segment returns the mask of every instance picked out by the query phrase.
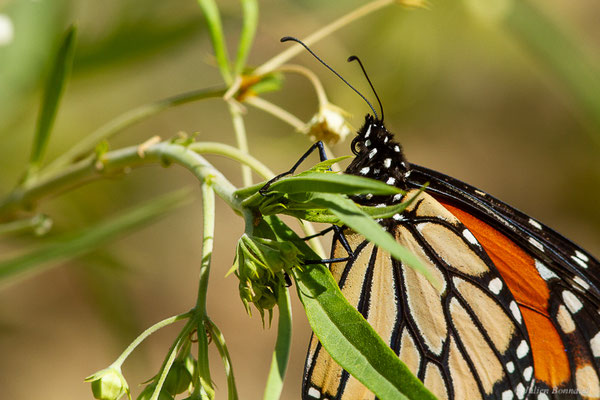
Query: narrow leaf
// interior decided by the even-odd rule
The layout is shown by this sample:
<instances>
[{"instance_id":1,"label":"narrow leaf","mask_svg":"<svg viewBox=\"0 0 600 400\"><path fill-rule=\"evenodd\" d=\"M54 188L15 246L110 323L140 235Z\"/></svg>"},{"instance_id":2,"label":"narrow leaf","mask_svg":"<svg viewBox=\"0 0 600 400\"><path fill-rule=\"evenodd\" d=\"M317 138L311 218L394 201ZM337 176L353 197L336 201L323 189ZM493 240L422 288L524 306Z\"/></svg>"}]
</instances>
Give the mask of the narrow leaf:
<instances>
[{"instance_id":1,"label":"narrow leaf","mask_svg":"<svg viewBox=\"0 0 600 400\"><path fill-rule=\"evenodd\" d=\"M329 193L337 193L353 195L362 194L384 195L403 194L402 190L394 186L376 180L353 175L332 173L314 172L307 172L295 176L284 178L272 184L269 188L268 192L281 193L287 193L291 194L296 193L316 192Z\"/></svg>"},{"instance_id":2,"label":"narrow leaf","mask_svg":"<svg viewBox=\"0 0 600 400\"><path fill-rule=\"evenodd\" d=\"M323 264L294 268L294 276L297 286L297 291L304 307L311 327L325 348L334 359L339 364L368 388L381 400L412 399L436 399L379 336L357 310L347 302L328 269ZM306 243L300 240L296 234L276 217L266 217L265 220L281 240L290 240L308 256L318 258Z\"/></svg>"},{"instance_id":3,"label":"narrow leaf","mask_svg":"<svg viewBox=\"0 0 600 400\"><path fill-rule=\"evenodd\" d=\"M145 204L133 208L114 218L80 230L63 235L52 240L25 254L12 259L0 262L0 282L27 273L31 274L41 271L49 262L73 258L97 248L121 236L155 220L188 201L190 197L188 190L180 190L150 201Z\"/></svg>"},{"instance_id":4,"label":"narrow leaf","mask_svg":"<svg viewBox=\"0 0 600 400\"><path fill-rule=\"evenodd\" d=\"M204 13L207 23L216 59L220 70L224 80L228 85L232 83L232 78L229 63L229 58L223 32L219 10L214 0L198 0L198 3Z\"/></svg>"},{"instance_id":5,"label":"narrow leaf","mask_svg":"<svg viewBox=\"0 0 600 400\"><path fill-rule=\"evenodd\" d=\"M43 96L34 139L30 161L30 168L35 169L38 167L44 155L48 143L51 130L56 114L67 76L72 66L73 52L76 34L76 28L72 25L65 34L61 44L56 54L53 65L47 80Z\"/></svg>"},{"instance_id":6,"label":"narrow leaf","mask_svg":"<svg viewBox=\"0 0 600 400\"><path fill-rule=\"evenodd\" d=\"M234 72L239 75L243 71L255 34L258 21L258 5L257 0L241 0L243 12L243 23L238 49Z\"/></svg>"},{"instance_id":7,"label":"narrow leaf","mask_svg":"<svg viewBox=\"0 0 600 400\"><path fill-rule=\"evenodd\" d=\"M279 291L278 307L279 313L278 330L278 334L274 353L273 353L271 365L263 398L265 400L279 400L283 387L283 383L290 354L292 331L291 306L289 292L287 288Z\"/></svg>"}]
</instances>

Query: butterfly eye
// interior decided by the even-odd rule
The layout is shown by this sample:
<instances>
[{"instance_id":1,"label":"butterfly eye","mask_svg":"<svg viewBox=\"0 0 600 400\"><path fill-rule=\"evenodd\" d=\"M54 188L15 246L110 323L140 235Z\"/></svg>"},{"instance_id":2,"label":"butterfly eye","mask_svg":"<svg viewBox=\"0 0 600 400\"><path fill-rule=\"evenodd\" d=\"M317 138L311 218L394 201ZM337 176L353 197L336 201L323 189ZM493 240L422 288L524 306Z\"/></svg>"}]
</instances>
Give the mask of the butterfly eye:
<instances>
[{"instance_id":1,"label":"butterfly eye","mask_svg":"<svg viewBox=\"0 0 600 400\"><path fill-rule=\"evenodd\" d=\"M357 136L352 140L351 145L351 152L352 150L353 154L358 155L360 150L358 147L358 141L359 137Z\"/></svg>"}]
</instances>

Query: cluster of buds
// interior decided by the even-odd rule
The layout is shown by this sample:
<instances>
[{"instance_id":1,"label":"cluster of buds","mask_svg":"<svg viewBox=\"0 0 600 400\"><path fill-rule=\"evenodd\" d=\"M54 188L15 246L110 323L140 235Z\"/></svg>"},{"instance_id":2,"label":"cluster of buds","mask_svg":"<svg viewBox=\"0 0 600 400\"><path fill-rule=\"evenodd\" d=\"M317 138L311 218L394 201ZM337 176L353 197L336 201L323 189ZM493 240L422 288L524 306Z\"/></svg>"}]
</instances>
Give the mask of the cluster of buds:
<instances>
[{"instance_id":1,"label":"cluster of buds","mask_svg":"<svg viewBox=\"0 0 600 400\"><path fill-rule=\"evenodd\" d=\"M304 128L304 133L308 135L312 141L321 141L332 144L342 141L352 132L352 128L347 119L349 115L342 109L328 102L324 102L320 107L319 112L314 115Z\"/></svg>"},{"instance_id":2,"label":"cluster of buds","mask_svg":"<svg viewBox=\"0 0 600 400\"><path fill-rule=\"evenodd\" d=\"M279 293L285 282L285 274L293 268L300 265L299 252L296 246L289 242L283 242L244 234L238 242L235 261L229 273L234 272L239 279L239 288L240 296L248 314L251 314L250 303L254 304L264 319L264 310L270 311L276 305Z\"/></svg>"}]
</instances>

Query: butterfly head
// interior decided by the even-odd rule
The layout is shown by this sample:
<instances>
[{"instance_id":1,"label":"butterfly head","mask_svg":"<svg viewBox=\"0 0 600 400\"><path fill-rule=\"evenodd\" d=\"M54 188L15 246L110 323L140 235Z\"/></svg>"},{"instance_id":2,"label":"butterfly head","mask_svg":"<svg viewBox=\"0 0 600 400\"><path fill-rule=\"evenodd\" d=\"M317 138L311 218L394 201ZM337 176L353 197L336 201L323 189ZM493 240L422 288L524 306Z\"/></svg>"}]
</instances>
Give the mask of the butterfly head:
<instances>
[{"instance_id":1,"label":"butterfly head","mask_svg":"<svg viewBox=\"0 0 600 400\"><path fill-rule=\"evenodd\" d=\"M410 173L410 164L406 161L400 144L393 140L394 137L392 133L388 131L382 121L367 113L365 118L365 122L352 142L352 150L356 157L348 167L346 173L373 178L401 188L406 188L406 181Z\"/></svg>"}]
</instances>

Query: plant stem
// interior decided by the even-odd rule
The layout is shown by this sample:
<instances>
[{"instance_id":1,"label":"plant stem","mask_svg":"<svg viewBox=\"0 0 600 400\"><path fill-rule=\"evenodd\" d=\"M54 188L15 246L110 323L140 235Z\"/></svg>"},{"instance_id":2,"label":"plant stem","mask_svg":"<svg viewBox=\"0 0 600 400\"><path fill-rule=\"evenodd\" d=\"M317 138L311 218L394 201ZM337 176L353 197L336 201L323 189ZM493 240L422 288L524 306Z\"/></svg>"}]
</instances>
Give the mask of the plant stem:
<instances>
[{"instance_id":1,"label":"plant stem","mask_svg":"<svg viewBox=\"0 0 600 400\"><path fill-rule=\"evenodd\" d=\"M149 336L160 329L164 327L180 320L189 318L192 314L192 312L187 312L182 314L181 314L167 318L155 324L148 328L133 341L117 359L113 362L112 366L116 366L120 367L128 356L129 356L134 349Z\"/></svg>"},{"instance_id":2,"label":"plant stem","mask_svg":"<svg viewBox=\"0 0 600 400\"><path fill-rule=\"evenodd\" d=\"M216 194L220 197L234 210L240 211L240 203L234 196L235 187L216 169L202 157L189 148L179 144L167 142L163 142L147 147L140 156L138 146L133 146L105 153L100 160L90 157L68 167L58 174L36 182L29 186L23 188L19 187L0 202L0 217L22 206L30 204L44 197L64 191L91 181L119 174L129 169L143 165L162 162L171 162L181 165L193 173L196 178L203 182L210 179Z\"/></svg>"},{"instance_id":3,"label":"plant stem","mask_svg":"<svg viewBox=\"0 0 600 400\"><path fill-rule=\"evenodd\" d=\"M234 68L234 73L239 76L243 71L256 31L258 20L258 5L257 0L241 0L243 12L243 22L237 55Z\"/></svg>"},{"instance_id":4,"label":"plant stem","mask_svg":"<svg viewBox=\"0 0 600 400\"><path fill-rule=\"evenodd\" d=\"M298 131L304 131L305 127L305 123L295 116L284 109L270 102L259 97L252 96L254 97L248 97L244 102L270 114L287 123L293 127Z\"/></svg>"},{"instance_id":5,"label":"plant stem","mask_svg":"<svg viewBox=\"0 0 600 400\"><path fill-rule=\"evenodd\" d=\"M315 73L309 69L299 65L291 64L281 65L277 70L283 72L290 72L302 75L311 81L316 92L320 107L324 106L329 102L327 98L325 90L321 82Z\"/></svg>"},{"instance_id":6,"label":"plant stem","mask_svg":"<svg viewBox=\"0 0 600 400\"><path fill-rule=\"evenodd\" d=\"M248 154L248 145L246 131L242 113L239 107L231 100L228 102L229 110L231 115L235 133L236 142L239 149L243 154ZM244 186L250 186L252 183L252 176L251 171L249 167L243 164L242 169L242 178Z\"/></svg>"},{"instance_id":7,"label":"plant stem","mask_svg":"<svg viewBox=\"0 0 600 400\"><path fill-rule=\"evenodd\" d=\"M228 400L238 400L238 396L236 386L235 379L232 367L231 359L226 345L225 340L223 335L219 329L211 320L207 319L207 325L216 346L221 356L223 362L228 384Z\"/></svg>"},{"instance_id":8,"label":"plant stem","mask_svg":"<svg viewBox=\"0 0 600 400\"><path fill-rule=\"evenodd\" d=\"M216 142L197 142L189 145L188 147L198 153L214 154L224 156L237 161L248 166L258 174L264 178L269 179L273 177L274 173L261 162L250 155L242 152L238 149L232 146Z\"/></svg>"},{"instance_id":9,"label":"plant stem","mask_svg":"<svg viewBox=\"0 0 600 400\"><path fill-rule=\"evenodd\" d=\"M203 237L202 254L197 301L196 305L196 309L203 317L206 316L206 302L208 285L213 247L216 211L215 210L215 195L210 183L205 182L201 185L202 191L203 217Z\"/></svg>"},{"instance_id":10,"label":"plant stem","mask_svg":"<svg viewBox=\"0 0 600 400\"><path fill-rule=\"evenodd\" d=\"M222 97L227 89L221 88L215 89L204 89L196 90L184 93L135 108L120 115L99 128L87 136L82 140L66 151L43 169L44 176L51 175L65 165L70 163L77 158L92 151L97 144L103 140L107 139L140 121L158 113L168 108L202 99Z\"/></svg>"},{"instance_id":11,"label":"plant stem","mask_svg":"<svg viewBox=\"0 0 600 400\"><path fill-rule=\"evenodd\" d=\"M378 0L369 3L345 15L303 39L302 40L308 47L320 40L348 24L373 12L398 1L396 0ZM295 44L290 47L266 62L254 70L253 74L259 76L270 72L276 69L301 52L306 50L299 44Z\"/></svg>"}]
</instances>

